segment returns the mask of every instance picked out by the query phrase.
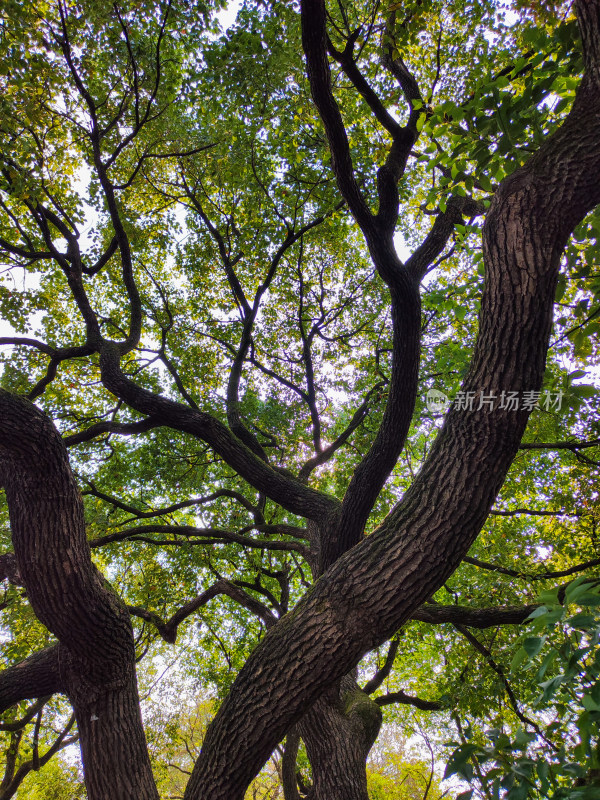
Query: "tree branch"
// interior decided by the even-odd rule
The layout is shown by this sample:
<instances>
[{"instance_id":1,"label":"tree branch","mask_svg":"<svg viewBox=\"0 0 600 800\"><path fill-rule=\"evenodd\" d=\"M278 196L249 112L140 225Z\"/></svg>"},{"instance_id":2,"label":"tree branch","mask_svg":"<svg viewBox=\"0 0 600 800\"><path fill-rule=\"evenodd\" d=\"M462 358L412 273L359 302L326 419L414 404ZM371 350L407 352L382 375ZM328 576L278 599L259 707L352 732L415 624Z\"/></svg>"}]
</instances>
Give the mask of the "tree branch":
<instances>
[{"instance_id":1,"label":"tree branch","mask_svg":"<svg viewBox=\"0 0 600 800\"><path fill-rule=\"evenodd\" d=\"M105 421L94 424L80 432L63 436L63 440L66 446L70 447L90 441L104 434L114 434L127 436L150 431L161 426L161 421L150 416L145 419L132 423L118 423L110 421Z\"/></svg>"},{"instance_id":2,"label":"tree branch","mask_svg":"<svg viewBox=\"0 0 600 800\"><path fill-rule=\"evenodd\" d=\"M426 603L416 610L410 617L414 620L435 624L448 623L483 629L503 625L521 625L533 611L537 608L539 604L531 604L520 606L515 606L476 608L453 605L444 606L436 604Z\"/></svg>"},{"instance_id":3,"label":"tree branch","mask_svg":"<svg viewBox=\"0 0 600 800\"><path fill-rule=\"evenodd\" d=\"M260 538L254 538L219 528L197 528L193 526L175 525L145 525L130 528L90 540L89 544L91 548L101 547L113 542L128 540L146 541L150 543L163 544L178 544L176 540L169 542L162 541L158 542L143 538L146 534L155 533L165 533L184 537L193 544L200 543L204 540L208 543L226 543L235 542L249 547L277 551L294 551L300 553L307 561L310 553L305 546L298 542L282 541Z\"/></svg>"},{"instance_id":4,"label":"tree branch","mask_svg":"<svg viewBox=\"0 0 600 800\"><path fill-rule=\"evenodd\" d=\"M23 717L12 722L0 723L0 731L13 732L17 731L24 727L33 720L33 719L41 710L51 697L46 695L46 697L42 697L29 707Z\"/></svg>"},{"instance_id":5,"label":"tree branch","mask_svg":"<svg viewBox=\"0 0 600 800\"><path fill-rule=\"evenodd\" d=\"M405 263L406 269L420 282L426 274L432 265L444 249L457 224L463 224L463 216L474 217L484 213L483 203L466 197L452 196L448 201L446 209L443 213L438 214L430 231L423 242L414 252Z\"/></svg>"},{"instance_id":6,"label":"tree branch","mask_svg":"<svg viewBox=\"0 0 600 800\"><path fill-rule=\"evenodd\" d=\"M114 345L107 344L102 348L100 359L103 382L107 389L132 408L139 412L161 420L162 424L191 435L204 441L251 485L293 513L310 518L325 518L339 505L334 498L312 489L272 468L241 442L233 433L214 417L204 412L198 411L151 392L139 386L123 374L120 365L120 354Z\"/></svg>"},{"instance_id":7,"label":"tree branch","mask_svg":"<svg viewBox=\"0 0 600 800\"><path fill-rule=\"evenodd\" d=\"M542 580L566 577L579 573L600 565L600 558L587 561L564 570L556 571L547 571L539 573L532 573L519 571L499 565L477 559L466 555L463 559L464 562L483 569L507 575L528 580Z\"/></svg>"},{"instance_id":8,"label":"tree branch","mask_svg":"<svg viewBox=\"0 0 600 800\"><path fill-rule=\"evenodd\" d=\"M545 735L536 722L528 718L521 710L515 695L504 671L503 667L496 662L488 648L481 642L465 627L458 623L453 625L484 658L501 680L503 684L511 706L516 715L522 723L534 729L539 736L556 751L558 749Z\"/></svg>"},{"instance_id":9,"label":"tree branch","mask_svg":"<svg viewBox=\"0 0 600 800\"><path fill-rule=\"evenodd\" d=\"M175 643L177 635L178 627L182 622L209 602L213 598L219 595L226 595L262 619L268 629L276 623L277 619L267 606L257 600L238 586L224 579L220 579L208 589L184 605L165 622L156 614L140 607L134 606L127 606L130 613L147 621L154 625L162 638L168 643Z\"/></svg>"},{"instance_id":10,"label":"tree branch","mask_svg":"<svg viewBox=\"0 0 600 800\"><path fill-rule=\"evenodd\" d=\"M589 441L561 441L552 443L532 442L527 442L520 445L519 449L524 450L549 449L553 450L566 449L571 450L575 452L580 449L596 447L600 446L600 439L594 439Z\"/></svg>"},{"instance_id":11,"label":"tree branch","mask_svg":"<svg viewBox=\"0 0 600 800\"><path fill-rule=\"evenodd\" d=\"M59 645L54 645L31 655L23 661L5 669L0 674L0 714L22 700L29 699L47 698L55 693L61 693L65 691L60 675L59 650Z\"/></svg>"},{"instance_id":12,"label":"tree branch","mask_svg":"<svg viewBox=\"0 0 600 800\"><path fill-rule=\"evenodd\" d=\"M391 642L383 665L365 685L362 690L366 694L371 694L378 689L387 678L391 672L400 642L400 638L394 638Z\"/></svg>"},{"instance_id":13,"label":"tree branch","mask_svg":"<svg viewBox=\"0 0 600 800\"><path fill-rule=\"evenodd\" d=\"M321 450L322 451L306 461L299 471L298 476L301 480L307 480L310 475L315 468L327 462L335 453L340 448L349 440L353 432L358 429L368 414L372 398L376 393L383 390L385 384L379 382L369 391L361 404L355 411L346 429L329 445Z\"/></svg>"},{"instance_id":14,"label":"tree branch","mask_svg":"<svg viewBox=\"0 0 600 800\"><path fill-rule=\"evenodd\" d=\"M301 8L302 30L302 41L307 63L307 69L312 95L324 125L332 157L332 165L341 193L362 230L372 232L374 219L356 182L347 135L340 112L331 90L331 76L327 55L326 12L323 0L303 0Z\"/></svg>"},{"instance_id":15,"label":"tree branch","mask_svg":"<svg viewBox=\"0 0 600 800\"><path fill-rule=\"evenodd\" d=\"M446 706L440 701L430 701L406 694L404 691L400 690L395 692L373 698L374 702L381 706L389 705L398 703L411 705L421 710L430 711L443 710Z\"/></svg>"},{"instance_id":16,"label":"tree branch","mask_svg":"<svg viewBox=\"0 0 600 800\"><path fill-rule=\"evenodd\" d=\"M3 782L3 797L11 798L27 775L33 770L37 770L44 766L56 753L68 746L76 742L79 738L78 734L67 739L67 735L75 722L75 716L71 715L70 719L46 752L40 757L37 752L37 746L34 750L34 754L32 759L22 762L6 783Z\"/></svg>"}]
</instances>

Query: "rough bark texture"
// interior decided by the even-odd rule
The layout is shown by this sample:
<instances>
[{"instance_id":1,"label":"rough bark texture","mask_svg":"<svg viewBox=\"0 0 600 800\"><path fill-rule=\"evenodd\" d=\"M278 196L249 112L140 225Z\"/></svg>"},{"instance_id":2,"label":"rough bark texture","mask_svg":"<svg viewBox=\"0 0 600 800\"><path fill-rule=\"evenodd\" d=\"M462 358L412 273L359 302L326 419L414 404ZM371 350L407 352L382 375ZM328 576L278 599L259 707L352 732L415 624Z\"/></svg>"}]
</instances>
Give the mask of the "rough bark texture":
<instances>
[{"instance_id":1,"label":"rough bark texture","mask_svg":"<svg viewBox=\"0 0 600 800\"><path fill-rule=\"evenodd\" d=\"M382 718L380 708L360 688L349 674L342 679L339 686L334 686L319 699L298 725L312 766L313 785L308 800L368 800L365 764L370 750L378 734Z\"/></svg>"},{"instance_id":2,"label":"rough bark texture","mask_svg":"<svg viewBox=\"0 0 600 800\"><path fill-rule=\"evenodd\" d=\"M108 798L154 800L158 797L152 776L139 707L132 630L128 612L117 596L107 587L92 562L84 528L83 503L71 471L62 439L48 418L28 402L0 390L0 483L5 488L9 509L14 550L21 577L36 615L59 640L59 645L36 655L4 673L0 686L7 703L11 698L36 696L33 686L37 676L39 697L62 688L74 707L80 735L87 789L90 800L104 800Z\"/></svg>"},{"instance_id":3,"label":"rough bark texture","mask_svg":"<svg viewBox=\"0 0 600 800\"><path fill-rule=\"evenodd\" d=\"M297 728L304 742L311 767L313 781L308 800L368 800L366 769L366 760L379 730L382 715L378 706L358 687L353 670L322 695L298 724ZM350 508L345 504L333 528L310 523L311 539L315 553L313 559L313 580L317 580L322 573L325 564L337 559L341 553L347 551L351 545L345 537L336 535L343 528L340 524L347 515ZM289 799L286 794L285 800L295 800L292 793ZM326 542L330 543L329 549L323 546ZM369 462L368 457L361 466Z\"/></svg>"},{"instance_id":4,"label":"rough bark texture","mask_svg":"<svg viewBox=\"0 0 600 800\"><path fill-rule=\"evenodd\" d=\"M0 714L22 700L48 696L58 692L64 692L64 684L60 676L59 661L59 646L54 646L35 653L28 658L0 672Z\"/></svg>"},{"instance_id":5,"label":"rough bark texture","mask_svg":"<svg viewBox=\"0 0 600 800\"><path fill-rule=\"evenodd\" d=\"M297 728L294 728L287 733L281 762L281 775L284 800L300 800L300 793L298 788L297 773L297 758L300 741L300 737Z\"/></svg>"},{"instance_id":6,"label":"rough bark texture","mask_svg":"<svg viewBox=\"0 0 600 800\"><path fill-rule=\"evenodd\" d=\"M451 410L426 462L407 494L376 532L339 559L292 612L268 633L243 668L210 728L186 792L186 800L237 800L281 737L333 682L343 677L365 653L389 637L454 571L481 529L515 455L527 421L527 412ZM465 391L492 393L539 390L542 382L560 257L572 228L600 201L600 90L596 60L600 33L600 1L585 2L584 40L593 42L587 54L588 68L568 119L528 163L499 186L484 227L485 284L480 319L480 331L471 368L463 387Z\"/></svg>"}]
</instances>

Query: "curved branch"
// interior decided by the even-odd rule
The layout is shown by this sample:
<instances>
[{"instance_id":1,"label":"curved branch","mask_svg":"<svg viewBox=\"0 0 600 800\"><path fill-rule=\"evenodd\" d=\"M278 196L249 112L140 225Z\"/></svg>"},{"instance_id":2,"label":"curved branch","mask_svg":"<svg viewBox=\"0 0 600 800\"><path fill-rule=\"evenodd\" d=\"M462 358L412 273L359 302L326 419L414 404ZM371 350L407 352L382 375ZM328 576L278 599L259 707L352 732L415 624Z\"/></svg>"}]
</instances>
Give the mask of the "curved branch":
<instances>
[{"instance_id":1,"label":"curved branch","mask_svg":"<svg viewBox=\"0 0 600 800\"><path fill-rule=\"evenodd\" d=\"M518 625L523 623L539 604L531 604L520 606L514 606L475 608L452 605L447 606L425 603L410 616L414 620L435 624L448 623L481 629L503 625Z\"/></svg>"},{"instance_id":2,"label":"curved branch","mask_svg":"<svg viewBox=\"0 0 600 800\"><path fill-rule=\"evenodd\" d=\"M358 29L347 41L346 46L343 51L338 51L328 38L328 51L332 58L340 64L345 74L364 99L378 121L388 132L393 137L402 134L402 127L387 110L381 100L360 71L353 55L354 44L361 29Z\"/></svg>"},{"instance_id":3,"label":"curved branch","mask_svg":"<svg viewBox=\"0 0 600 800\"><path fill-rule=\"evenodd\" d=\"M115 648L115 638L108 643L103 622L106 614L115 615L112 601L91 561L89 547L86 540L82 500L71 471L63 442L50 420L26 401L0 389L0 481L5 487L10 514L14 549L20 573L36 615L61 641L86 660L95 649ZM68 606L80 608L80 625L74 626Z\"/></svg>"},{"instance_id":4,"label":"curved branch","mask_svg":"<svg viewBox=\"0 0 600 800\"><path fill-rule=\"evenodd\" d=\"M24 660L0 672L0 714L22 700L44 698L48 697L56 693L63 693L65 689L60 674L59 645L54 645L30 656Z\"/></svg>"},{"instance_id":5,"label":"curved branch","mask_svg":"<svg viewBox=\"0 0 600 800\"><path fill-rule=\"evenodd\" d=\"M454 626L484 658L490 666L499 677L503 684L511 706L516 715L522 723L533 728L540 737L555 751L558 749L545 735L537 723L526 716L521 710L515 695L507 678L503 667L495 661L489 649L472 634L467 628L455 622Z\"/></svg>"},{"instance_id":6,"label":"curved branch","mask_svg":"<svg viewBox=\"0 0 600 800\"><path fill-rule=\"evenodd\" d=\"M128 540L145 541L149 543L155 543L150 539L144 539L144 535L151 533L167 533L177 536L182 536L196 544L204 540L208 543L212 544L216 542L224 543L235 542L249 547L277 551L294 551L300 553L307 561L309 557L308 548L298 542L282 541L260 538L254 538L219 528L197 528L193 526L163 525L156 524L132 527L127 529L90 540L89 544L91 548L100 547L113 542ZM155 544L164 544L169 542L162 541ZM178 544L174 540L171 544Z\"/></svg>"},{"instance_id":7,"label":"curved branch","mask_svg":"<svg viewBox=\"0 0 600 800\"><path fill-rule=\"evenodd\" d=\"M387 678L391 672L400 642L399 638L394 638L391 642L383 665L365 685L362 690L366 694L371 694L378 689Z\"/></svg>"},{"instance_id":8,"label":"curved branch","mask_svg":"<svg viewBox=\"0 0 600 800\"><path fill-rule=\"evenodd\" d=\"M255 506L240 493L234 490L220 489L208 495L179 502L160 509L149 511L143 511L97 489L93 483L89 482L90 488L81 494L86 495L91 495L107 502L114 506L131 514L134 519L145 519L168 515L178 510L199 505L203 505L223 497L230 498L236 501L262 523L264 519L259 508Z\"/></svg>"},{"instance_id":9,"label":"curved branch","mask_svg":"<svg viewBox=\"0 0 600 800\"><path fill-rule=\"evenodd\" d=\"M38 340L25 337L0 337L0 345L21 346L26 346L35 348L48 355L54 357L57 353L56 349L45 343Z\"/></svg>"},{"instance_id":10,"label":"curved branch","mask_svg":"<svg viewBox=\"0 0 600 800\"><path fill-rule=\"evenodd\" d=\"M373 395L384 389L385 384L379 382L368 392L364 400L361 404L355 411L346 429L339 434L334 441L320 452L305 462L299 471L298 475L301 480L307 480L310 475L315 468L327 462L335 453L341 447L349 440L353 432L358 429L368 414Z\"/></svg>"},{"instance_id":11,"label":"curved branch","mask_svg":"<svg viewBox=\"0 0 600 800\"><path fill-rule=\"evenodd\" d=\"M585 512L575 511L569 512L558 509L559 510L541 510L520 508L518 509L503 510L493 509L490 512L490 516L500 516L509 517L523 515L549 517L553 517L557 516L579 518L585 516Z\"/></svg>"},{"instance_id":12,"label":"curved branch","mask_svg":"<svg viewBox=\"0 0 600 800\"><path fill-rule=\"evenodd\" d=\"M404 691L400 690L399 691L373 698L374 702L381 706L389 705L398 703L411 705L421 710L430 711L442 710L447 707L440 701L430 701L406 694Z\"/></svg>"},{"instance_id":13,"label":"curved branch","mask_svg":"<svg viewBox=\"0 0 600 800\"><path fill-rule=\"evenodd\" d=\"M532 442L522 443L519 449L523 450L550 449L552 450L565 449L571 450L575 452L580 449L592 448L593 447L600 447L600 439L595 439L588 441L561 441L552 443Z\"/></svg>"},{"instance_id":14,"label":"curved branch","mask_svg":"<svg viewBox=\"0 0 600 800\"><path fill-rule=\"evenodd\" d=\"M332 166L341 192L351 212L363 231L374 232L374 219L356 181L347 135L339 109L331 91L331 76L327 55L326 14L324 0L303 0L301 7L302 29L302 41L307 63L307 69L312 95L324 125L332 156Z\"/></svg>"},{"instance_id":15,"label":"curved branch","mask_svg":"<svg viewBox=\"0 0 600 800\"><path fill-rule=\"evenodd\" d=\"M189 434L207 443L230 466L251 485L293 513L310 518L327 518L338 506L337 500L306 486L296 479L284 475L266 463L246 446L226 427L210 414L196 410L144 389L123 374L120 365L120 352L114 345L107 344L101 349L100 360L103 382L106 388L136 411L160 419L164 425Z\"/></svg>"},{"instance_id":16,"label":"curved branch","mask_svg":"<svg viewBox=\"0 0 600 800\"><path fill-rule=\"evenodd\" d=\"M369 450L357 466L344 496L336 526L323 544L321 569L326 569L341 555L360 542L369 516L376 500L396 463L409 431L417 395L420 353L421 308L418 287L403 269L390 289L392 304L393 350L392 367L385 410L376 436Z\"/></svg>"},{"instance_id":17,"label":"curved branch","mask_svg":"<svg viewBox=\"0 0 600 800\"><path fill-rule=\"evenodd\" d=\"M431 266L442 253L457 224L463 224L463 216L474 217L484 213L483 203L466 197L452 196L449 200L445 211L438 214L431 229L423 242L414 252L405 263L406 268L417 280L421 281Z\"/></svg>"},{"instance_id":18,"label":"curved branch","mask_svg":"<svg viewBox=\"0 0 600 800\"><path fill-rule=\"evenodd\" d=\"M219 595L226 595L244 607L263 620L267 628L272 627L278 620L267 606L257 600L238 586L224 579L220 579L214 584L195 598L184 605L165 622L156 614L138 606L127 606L129 612L133 615L141 618L153 624L162 638L168 643L175 643L179 625L186 619L205 605L212 599Z\"/></svg>"},{"instance_id":19,"label":"curved branch","mask_svg":"<svg viewBox=\"0 0 600 800\"><path fill-rule=\"evenodd\" d=\"M488 562L468 556L463 557L464 562L486 570L528 580L542 580L565 577L582 572L600 565L600 558L590 560L566 569L557 571L548 571L540 573L533 573L523 572Z\"/></svg>"},{"instance_id":20,"label":"curved branch","mask_svg":"<svg viewBox=\"0 0 600 800\"><path fill-rule=\"evenodd\" d=\"M93 348L87 345L57 349L41 341L25 337L0 337L0 345L24 346L33 347L50 356L50 361L45 374L28 394L29 399L33 400L40 396L44 391L46 387L55 377L58 368L63 361L73 358L80 358L89 355L93 352Z\"/></svg>"},{"instance_id":21,"label":"curved branch","mask_svg":"<svg viewBox=\"0 0 600 800\"><path fill-rule=\"evenodd\" d=\"M30 723L33 719L43 708L52 695L42 697L30 706L23 717L13 722L0 723L0 731L11 732L16 732Z\"/></svg>"},{"instance_id":22,"label":"curved branch","mask_svg":"<svg viewBox=\"0 0 600 800\"><path fill-rule=\"evenodd\" d=\"M75 743L79 738L78 734L68 738L67 735L71 729L75 722L75 716L72 714L66 725L58 735L54 742L44 754L40 757L37 751L37 745L34 750L34 754L32 759L22 762L16 771L15 770L6 783L3 781L3 790L2 797L11 798L27 775L33 770L38 770L43 766L58 752L71 744Z\"/></svg>"},{"instance_id":23,"label":"curved branch","mask_svg":"<svg viewBox=\"0 0 600 800\"><path fill-rule=\"evenodd\" d=\"M161 425L160 420L149 417L136 423L119 423L108 421L96 423L80 432L63 436L63 441L67 447L73 446L90 441L104 434L131 435L150 431Z\"/></svg>"},{"instance_id":24,"label":"curved branch","mask_svg":"<svg viewBox=\"0 0 600 800\"><path fill-rule=\"evenodd\" d=\"M332 156L332 166L341 192L362 231L377 271L390 289L392 305L393 347L393 363L387 403L382 422L371 448L357 467L346 492L335 528L323 543L318 571L326 570L341 555L361 540L370 512L404 445L411 421L417 392L420 351L421 319L418 280L404 266L396 253L393 237L398 211L398 182L417 136L416 119L420 111L412 112L407 128L400 128L394 137L385 165L378 170L379 211L376 216L371 213L356 183L348 141L341 114L332 93L329 63L327 57L326 12L324 0L303 0L301 7L302 37L311 92L325 128Z\"/></svg>"}]
</instances>

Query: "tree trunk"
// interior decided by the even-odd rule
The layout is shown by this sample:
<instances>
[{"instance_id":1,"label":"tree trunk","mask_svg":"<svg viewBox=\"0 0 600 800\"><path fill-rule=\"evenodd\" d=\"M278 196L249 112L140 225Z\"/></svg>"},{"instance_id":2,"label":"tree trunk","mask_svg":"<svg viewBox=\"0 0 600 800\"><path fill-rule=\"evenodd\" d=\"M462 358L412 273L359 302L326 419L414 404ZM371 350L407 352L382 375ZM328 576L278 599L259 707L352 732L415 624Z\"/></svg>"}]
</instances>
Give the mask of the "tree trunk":
<instances>
[{"instance_id":1,"label":"tree trunk","mask_svg":"<svg viewBox=\"0 0 600 800\"><path fill-rule=\"evenodd\" d=\"M22 683L31 697L32 681L46 662L51 668L49 677L39 681L40 695L45 694L49 686L64 690L73 705L79 731L87 790L90 800L157 800L158 796L151 771L139 706L135 668L135 651L129 614L120 599L106 584L92 562L85 534L83 503L70 468L65 447L60 436L48 418L27 401L0 390L0 482L6 490L14 549L20 575L37 618L59 639L59 646L26 661ZM20 670L18 665L10 673L17 684ZM18 686L11 686L13 696Z\"/></svg>"},{"instance_id":2,"label":"tree trunk","mask_svg":"<svg viewBox=\"0 0 600 800\"><path fill-rule=\"evenodd\" d=\"M368 800L367 790L366 763L368 755L380 728L382 715L379 707L359 688L353 671L321 696L299 723L297 729L304 743L311 766L313 781L308 800ZM337 537L340 527L339 517L343 516L343 506L337 518L333 523L322 525L309 521L307 527L311 544L311 568L314 582L320 577L324 565L335 552L331 546L328 554L324 552L323 543L333 539L340 548L344 542ZM299 796L288 790L285 800L299 800Z\"/></svg>"},{"instance_id":3,"label":"tree trunk","mask_svg":"<svg viewBox=\"0 0 600 800\"><path fill-rule=\"evenodd\" d=\"M79 729L87 792L90 800L130 800L140 798L154 800L158 795L150 766L140 709L135 670L128 669L129 675L113 685L109 683L99 687L86 687L92 690L85 694L85 683L79 680L81 676L72 676L78 685L76 691L69 692L69 698L72 702Z\"/></svg>"},{"instance_id":4,"label":"tree trunk","mask_svg":"<svg viewBox=\"0 0 600 800\"><path fill-rule=\"evenodd\" d=\"M298 726L312 766L313 785L309 800L368 800L366 772L366 760L379 731L382 715L379 706L363 693L353 677L349 674L341 680L339 687L333 687L319 699L301 721Z\"/></svg>"},{"instance_id":5,"label":"tree trunk","mask_svg":"<svg viewBox=\"0 0 600 800\"><path fill-rule=\"evenodd\" d=\"M296 726L287 732L283 753L281 765L281 775L284 798L284 800L300 800L300 793L298 788L297 771L297 758L300 742L300 735Z\"/></svg>"}]
</instances>

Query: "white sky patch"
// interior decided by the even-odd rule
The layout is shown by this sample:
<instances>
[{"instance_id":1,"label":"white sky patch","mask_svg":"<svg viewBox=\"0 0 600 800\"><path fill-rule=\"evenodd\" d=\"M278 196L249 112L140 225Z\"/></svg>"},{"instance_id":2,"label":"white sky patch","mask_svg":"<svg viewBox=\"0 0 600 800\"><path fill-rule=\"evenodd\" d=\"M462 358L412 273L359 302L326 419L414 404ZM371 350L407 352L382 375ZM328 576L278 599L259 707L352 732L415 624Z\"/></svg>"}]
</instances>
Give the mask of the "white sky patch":
<instances>
[{"instance_id":1,"label":"white sky patch","mask_svg":"<svg viewBox=\"0 0 600 800\"><path fill-rule=\"evenodd\" d=\"M405 262L410 256L411 252L407 246L405 241L401 233L397 232L394 235L394 244L399 257Z\"/></svg>"},{"instance_id":2,"label":"white sky patch","mask_svg":"<svg viewBox=\"0 0 600 800\"><path fill-rule=\"evenodd\" d=\"M227 8L219 12L217 15L219 22L224 31L227 31L235 22L239 10L242 4L242 0L234 0L228 4Z\"/></svg>"},{"instance_id":3,"label":"white sky patch","mask_svg":"<svg viewBox=\"0 0 600 800\"><path fill-rule=\"evenodd\" d=\"M541 545L537 545L535 549L539 560L544 561L550 559L553 553L553 549L551 546Z\"/></svg>"}]
</instances>

